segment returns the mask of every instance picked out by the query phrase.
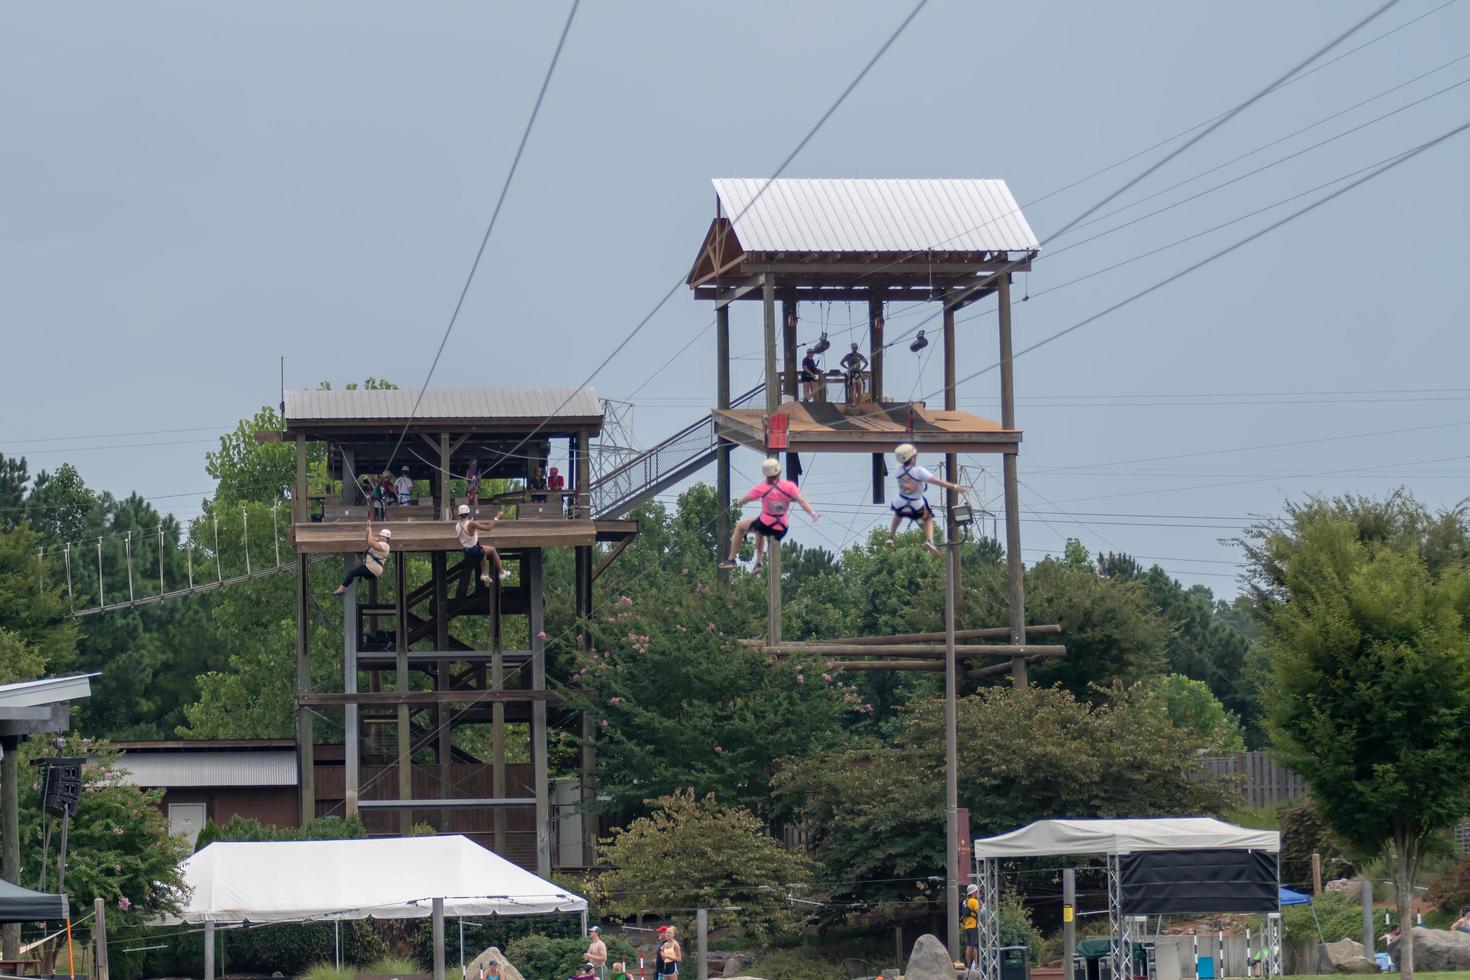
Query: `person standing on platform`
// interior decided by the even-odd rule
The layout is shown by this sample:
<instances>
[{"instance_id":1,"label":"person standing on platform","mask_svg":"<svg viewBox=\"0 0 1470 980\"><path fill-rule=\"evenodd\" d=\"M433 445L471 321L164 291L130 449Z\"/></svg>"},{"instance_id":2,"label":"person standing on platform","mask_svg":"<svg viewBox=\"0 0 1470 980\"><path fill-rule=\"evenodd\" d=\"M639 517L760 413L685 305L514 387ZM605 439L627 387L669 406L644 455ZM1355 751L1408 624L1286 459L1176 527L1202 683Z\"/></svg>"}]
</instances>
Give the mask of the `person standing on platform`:
<instances>
[{"instance_id":1,"label":"person standing on platform","mask_svg":"<svg viewBox=\"0 0 1470 980\"><path fill-rule=\"evenodd\" d=\"M396 502L396 494L394 487L393 479L390 472L385 470L378 479L378 489L380 492L380 499L385 506Z\"/></svg>"},{"instance_id":2,"label":"person standing on platform","mask_svg":"<svg viewBox=\"0 0 1470 980\"><path fill-rule=\"evenodd\" d=\"M472 509L477 510L481 476L476 460L471 460L465 475L466 483L466 496L468 504Z\"/></svg>"},{"instance_id":3,"label":"person standing on platform","mask_svg":"<svg viewBox=\"0 0 1470 980\"><path fill-rule=\"evenodd\" d=\"M588 931L590 942L583 958L591 964L597 977L601 980L607 980L607 964L608 952L605 944L601 937L599 928L595 925L590 927Z\"/></svg>"},{"instance_id":4,"label":"person standing on platform","mask_svg":"<svg viewBox=\"0 0 1470 980\"><path fill-rule=\"evenodd\" d=\"M412 502L413 482L409 475L409 467L406 465L401 468L400 476L393 482L398 505L407 505Z\"/></svg>"},{"instance_id":5,"label":"person standing on platform","mask_svg":"<svg viewBox=\"0 0 1470 980\"><path fill-rule=\"evenodd\" d=\"M940 552L933 542L934 530L934 514L924 493L930 484L960 492L966 491L970 488L940 478L927 469L917 465L917 450L912 444L904 443L896 448L895 455L900 464L898 479L899 494L890 505L893 513L888 537L884 545L893 548L898 527L903 520L921 521L925 536L925 548L937 556Z\"/></svg>"},{"instance_id":6,"label":"person standing on platform","mask_svg":"<svg viewBox=\"0 0 1470 980\"><path fill-rule=\"evenodd\" d=\"M363 554L361 562L346 574L341 585L333 593L339 595L343 595L356 579L375 580L381 576L391 549L391 530L384 528L374 534L371 522L367 525L366 549Z\"/></svg>"},{"instance_id":7,"label":"person standing on platform","mask_svg":"<svg viewBox=\"0 0 1470 980\"><path fill-rule=\"evenodd\" d=\"M547 479L547 488L554 496L562 510L570 517L570 509L566 504L566 498L562 495L565 488L565 477L561 474L556 466L551 466Z\"/></svg>"},{"instance_id":8,"label":"person standing on platform","mask_svg":"<svg viewBox=\"0 0 1470 980\"><path fill-rule=\"evenodd\" d=\"M847 400L849 404L858 404L865 400L864 373L868 370L869 363L866 357L860 352L858 343L854 342L850 346L850 352L841 359L840 365L847 373Z\"/></svg>"},{"instance_id":9,"label":"person standing on platform","mask_svg":"<svg viewBox=\"0 0 1470 980\"><path fill-rule=\"evenodd\" d=\"M804 352L799 374L799 379L802 385L802 398L806 401L815 400L822 373L815 356L809 346Z\"/></svg>"},{"instance_id":10,"label":"person standing on platform","mask_svg":"<svg viewBox=\"0 0 1470 980\"><path fill-rule=\"evenodd\" d=\"M487 564L493 564L496 576L502 580L509 578L510 572L503 568L497 549L480 542L479 533L492 531L500 519L499 511L487 522L474 519L468 504L463 504L458 507L457 514L459 519L454 527L466 559L479 565L480 569L480 581L487 585L492 584Z\"/></svg>"},{"instance_id":11,"label":"person standing on platform","mask_svg":"<svg viewBox=\"0 0 1470 980\"><path fill-rule=\"evenodd\" d=\"M767 537L773 539L772 548L777 548L789 529L789 506L794 502L807 512L814 522L821 517L803 496L794 482L780 478L781 466L776 458L767 458L762 465L762 472L766 479L748 492L738 503L742 507L751 501L760 501L762 511L753 517L741 520L737 525L731 539L728 558L718 566L723 569L735 569L737 554L746 534L753 531L757 534L754 570L759 571L763 563Z\"/></svg>"},{"instance_id":12,"label":"person standing on platform","mask_svg":"<svg viewBox=\"0 0 1470 980\"><path fill-rule=\"evenodd\" d=\"M529 498L531 502L546 502L546 497L547 483L543 467L538 465L533 468L532 473L527 482L527 489L531 492Z\"/></svg>"}]
</instances>

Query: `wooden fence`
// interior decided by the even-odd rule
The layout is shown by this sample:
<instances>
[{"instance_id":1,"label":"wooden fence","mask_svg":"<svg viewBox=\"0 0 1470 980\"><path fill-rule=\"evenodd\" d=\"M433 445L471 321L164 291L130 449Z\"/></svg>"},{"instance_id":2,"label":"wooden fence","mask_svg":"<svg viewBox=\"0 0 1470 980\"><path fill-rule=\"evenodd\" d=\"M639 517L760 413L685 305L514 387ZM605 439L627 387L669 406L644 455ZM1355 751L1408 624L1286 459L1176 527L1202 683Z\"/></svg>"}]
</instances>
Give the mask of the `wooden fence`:
<instances>
[{"instance_id":1,"label":"wooden fence","mask_svg":"<svg viewBox=\"0 0 1470 980\"><path fill-rule=\"evenodd\" d=\"M1220 757L1203 757L1201 761L1206 772L1219 777L1235 777L1239 779L1241 792L1246 805L1253 808L1293 802L1307 795L1306 781L1279 762L1268 752L1255 751Z\"/></svg>"}]
</instances>

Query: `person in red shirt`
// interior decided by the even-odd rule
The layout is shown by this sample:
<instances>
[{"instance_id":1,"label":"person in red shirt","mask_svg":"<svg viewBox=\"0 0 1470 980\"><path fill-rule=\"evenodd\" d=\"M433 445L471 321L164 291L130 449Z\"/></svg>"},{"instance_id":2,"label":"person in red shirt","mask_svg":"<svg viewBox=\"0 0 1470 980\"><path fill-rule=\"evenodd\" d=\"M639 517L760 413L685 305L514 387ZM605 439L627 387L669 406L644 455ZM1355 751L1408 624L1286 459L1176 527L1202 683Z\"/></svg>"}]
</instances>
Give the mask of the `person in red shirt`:
<instances>
[{"instance_id":1,"label":"person in red shirt","mask_svg":"<svg viewBox=\"0 0 1470 980\"><path fill-rule=\"evenodd\" d=\"M816 512L801 494L795 483L780 477L780 462L774 458L767 458L762 465L762 473L767 479L751 489L739 502L740 507L752 501L760 501L762 511L753 517L742 519L737 525L732 536L728 558L718 566L723 569L735 569L737 554L746 534L752 531L756 533L756 552L753 570L758 571L762 566L765 554L766 538L772 538L777 548L789 529L788 513L790 504L795 502L815 521L820 519L820 514Z\"/></svg>"}]
</instances>

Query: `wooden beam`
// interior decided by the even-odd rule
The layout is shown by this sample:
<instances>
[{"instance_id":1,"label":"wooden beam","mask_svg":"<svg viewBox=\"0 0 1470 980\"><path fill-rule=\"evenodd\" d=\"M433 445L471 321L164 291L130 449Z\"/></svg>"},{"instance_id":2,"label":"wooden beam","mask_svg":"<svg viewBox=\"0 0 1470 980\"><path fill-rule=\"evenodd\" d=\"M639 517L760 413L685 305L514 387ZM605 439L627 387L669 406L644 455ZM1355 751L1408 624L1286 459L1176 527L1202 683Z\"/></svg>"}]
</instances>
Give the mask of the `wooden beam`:
<instances>
[{"instance_id":1,"label":"wooden beam","mask_svg":"<svg viewBox=\"0 0 1470 980\"><path fill-rule=\"evenodd\" d=\"M591 580L595 581L629 545L634 540L634 536L628 536L619 541L599 560L592 573Z\"/></svg>"},{"instance_id":2,"label":"wooden beam","mask_svg":"<svg viewBox=\"0 0 1470 980\"><path fill-rule=\"evenodd\" d=\"M827 643L851 645L879 645L895 643L913 643L931 641L941 644L946 636L942 631L886 635L801 641L805 643ZM988 627L955 631L955 636L958 641L981 639L1008 639L1010 634L1010 627ZM1028 635L1053 635L1062 633L1060 625L1053 624L1027 626ZM758 639L739 639L739 644L746 646L764 646L766 641Z\"/></svg>"},{"instance_id":3,"label":"wooden beam","mask_svg":"<svg viewBox=\"0 0 1470 980\"><path fill-rule=\"evenodd\" d=\"M364 707L409 705L420 706L443 704L462 704L506 702L532 702L539 701L560 703L563 699L559 693L544 691L498 691L449 690L445 691L406 691L361 692L352 694L328 692L315 692L298 695L296 701L301 706L338 707L351 703Z\"/></svg>"},{"instance_id":4,"label":"wooden beam","mask_svg":"<svg viewBox=\"0 0 1470 980\"><path fill-rule=\"evenodd\" d=\"M784 643L779 645L767 645L760 648L763 653L778 656L907 656L944 658L944 646L940 644L843 645L835 644ZM957 657L1008 656L1061 656L1065 654L1065 645L1051 645L982 644L955 646Z\"/></svg>"}]
</instances>

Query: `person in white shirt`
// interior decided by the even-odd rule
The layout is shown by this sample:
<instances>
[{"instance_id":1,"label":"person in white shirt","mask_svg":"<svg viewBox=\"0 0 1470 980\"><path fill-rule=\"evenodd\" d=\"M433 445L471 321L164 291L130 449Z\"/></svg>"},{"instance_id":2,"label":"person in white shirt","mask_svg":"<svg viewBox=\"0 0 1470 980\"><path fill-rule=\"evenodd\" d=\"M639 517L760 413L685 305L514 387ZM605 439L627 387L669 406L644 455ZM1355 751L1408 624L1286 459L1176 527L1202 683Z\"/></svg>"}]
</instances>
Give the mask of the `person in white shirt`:
<instances>
[{"instance_id":1,"label":"person in white shirt","mask_svg":"<svg viewBox=\"0 0 1470 980\"><path fill-rule=\"evenodd\" d=\"M935 555L941 554L933 542L934 530L934 514L924 492L930 484L962 492L970 488L940 478L929 470L917 465L917 450L912 444L904 443L896 448L895 455L900 465L898 477L898 496L890 503L893 514L886 546L893 548L898 527L903 520L921 521L925 536L925 548Z\"/></svg>"},{"instance_id":2,"label":"person in white shirt","mask_svg":"<svg viewBox=\"0 0 1470 980\"><path fill-rule=\"evenodd\" d=\"M375 580L381 576L390 552L391 530L384 528L374 534L371 522L367 525L366 549L362 555L362 561L347 573L341 585L334 591L336 595L343 595L356 579Z\"/></svg>"},{"instance_id":3,"label":"person in white shirt","mask_svg":"<svg viewBox=\"0 0 1470 980\"><path fill-rule=\"evenodd\" d=\"M413 488L413 481L409 476L409 467L405 465L401 470L399 477L394 482L394 487L397 497L398 504L405 505L411 503Z\"/></svg>"},{"instance_id":4,"label":"person in white shirt","mask_svg":"<svg viewBox=\"0 0 1470 980\"><path fill-rule=\"evenodd\" d=\"M466 504L460 504L457 510L458 520L455 526L456 532L466 559L480 565L480 581L488 586L492 581L486 563L493 564L497 577L502 580L508 578L510 574L509 570L504 569L497 549L479 542L479 533L492 531L501 518L499 510L488 522L476 520L471 517L471 508Z\"/></svg>"}]
</instances>

